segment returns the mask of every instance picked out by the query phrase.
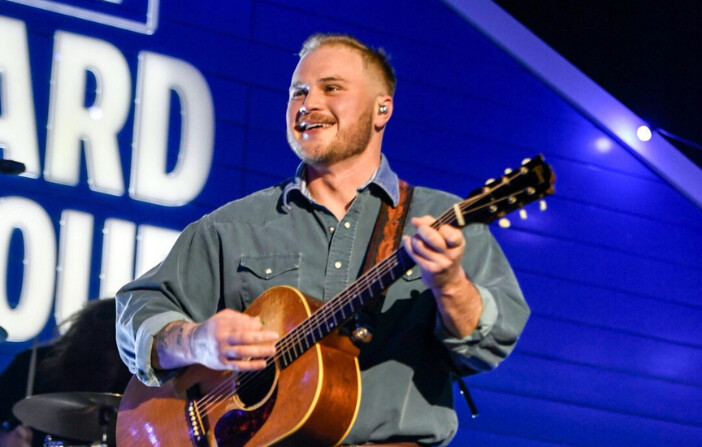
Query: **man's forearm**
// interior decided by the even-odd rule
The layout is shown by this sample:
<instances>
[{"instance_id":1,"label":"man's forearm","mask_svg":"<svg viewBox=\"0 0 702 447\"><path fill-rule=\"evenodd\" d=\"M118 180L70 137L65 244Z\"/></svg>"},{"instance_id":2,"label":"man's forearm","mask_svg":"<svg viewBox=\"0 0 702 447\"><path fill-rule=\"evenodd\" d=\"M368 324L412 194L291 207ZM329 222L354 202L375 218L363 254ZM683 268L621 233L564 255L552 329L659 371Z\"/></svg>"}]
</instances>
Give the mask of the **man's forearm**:
<instances>
[{"instance_id":1,"label":"man's forearm","mask_svg":"<svg viewBox=\"0 0 702 447\"><path fill-rule=\"evenodd\" d=\"M164 370L173 369L189 365L194 363L194 359L192 342L194 333L198 328L197 324L184 321L175 321L170 323L157 333L155 337L151 353L151 363L153 368L159 370Z\"/></svg>"},{"instance_id":2,"label":"man's forearm","mask_svg":"<svg viewBox=\"0 0 702 447\"><path fill-rule=\"evenodd\" d=\"M439 290L434 290L433 292L436 298L438 310L442 321L446 328L454 335L459 338L463 338L474 332L478 325L483 308L482 301L479 291L469 279L463 275L461 279L454 284L448 285Z\"/></svg>"}]
</instances>

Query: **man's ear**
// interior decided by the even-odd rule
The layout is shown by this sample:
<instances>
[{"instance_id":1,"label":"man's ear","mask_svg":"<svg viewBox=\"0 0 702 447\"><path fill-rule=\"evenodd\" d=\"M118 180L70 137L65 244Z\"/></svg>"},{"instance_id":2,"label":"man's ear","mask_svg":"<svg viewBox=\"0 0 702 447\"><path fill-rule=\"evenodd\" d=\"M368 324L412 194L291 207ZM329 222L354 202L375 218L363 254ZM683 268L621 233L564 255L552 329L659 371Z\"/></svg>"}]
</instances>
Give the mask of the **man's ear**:
<instances>
[{"instance_id":1,"label":"man's ear","mask_svg":"<svg viewBox=\"0 0 702 447\"><path fill-rule=\"evenodd\" d=\"M389 120L392 115L393 109L393 100L392 96L385 95L383 96L378 96L376 100L376 108L374 113L373 120L374 125L377 130L382 130L385 126Z\"/></svg>"}]
</instances>

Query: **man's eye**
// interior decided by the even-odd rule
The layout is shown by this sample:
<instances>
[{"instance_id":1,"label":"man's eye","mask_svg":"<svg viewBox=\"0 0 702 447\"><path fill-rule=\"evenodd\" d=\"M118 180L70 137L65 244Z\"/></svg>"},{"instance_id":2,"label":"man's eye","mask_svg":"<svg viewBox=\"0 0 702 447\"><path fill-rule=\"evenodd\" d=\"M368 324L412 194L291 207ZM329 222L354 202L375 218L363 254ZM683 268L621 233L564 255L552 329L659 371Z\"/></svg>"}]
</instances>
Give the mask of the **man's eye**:
<instances>
[{"instance_id":1,"label":"man's eye","mask_svg":"<svg viewBox=\"0 0 702 447\"><path fill-rule=\"evenodd\" d=\"M336 91L340 90L338 86L334 85L329 85L325 87L325 90L329 92Z\"/></svg>"},{"instance_id":2,"label":"man's eye","mask_svg":"<svg viewBox=\"0 0 702 447\"><path fill-rule=\"evenodd\" d=\"M297 98L306 95L307 91L303 89L298 89L300 90L295 90L291 92L290 97L293 98Z\"/></svg>"}]
</instances>

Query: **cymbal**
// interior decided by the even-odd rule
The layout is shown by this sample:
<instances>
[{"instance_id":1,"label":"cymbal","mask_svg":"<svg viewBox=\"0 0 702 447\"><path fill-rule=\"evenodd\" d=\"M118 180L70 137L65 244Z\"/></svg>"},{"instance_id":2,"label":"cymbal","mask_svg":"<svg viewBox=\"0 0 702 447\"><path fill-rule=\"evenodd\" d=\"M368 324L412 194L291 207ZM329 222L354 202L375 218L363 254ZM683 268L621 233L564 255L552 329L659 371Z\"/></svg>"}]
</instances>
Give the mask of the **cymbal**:
<instances>
[{"instance_id":1,"label":"cymbal","mask_svg":"<svg viewBox=\"0 0 702 447\"><path fill-rule=\"evenodd\" d=\"M121 398L120 394L82 392L42 394L28 397L16 403L13 407L13 413L23 424L56 436L85 441L101 441L105 432L107 436L106 441L114 445L116 418Z\"/></svg>"},{"instance_id":2,"label":"cymbal","mask_svg":"<svg viewBox=\"0 0 702 447\"><path fill-rule=\"evenodd\" d=\"M5 341L7 338L8 334L6 330L2 327L0 325L0 343Z\"/></svg>"}]
</instances>

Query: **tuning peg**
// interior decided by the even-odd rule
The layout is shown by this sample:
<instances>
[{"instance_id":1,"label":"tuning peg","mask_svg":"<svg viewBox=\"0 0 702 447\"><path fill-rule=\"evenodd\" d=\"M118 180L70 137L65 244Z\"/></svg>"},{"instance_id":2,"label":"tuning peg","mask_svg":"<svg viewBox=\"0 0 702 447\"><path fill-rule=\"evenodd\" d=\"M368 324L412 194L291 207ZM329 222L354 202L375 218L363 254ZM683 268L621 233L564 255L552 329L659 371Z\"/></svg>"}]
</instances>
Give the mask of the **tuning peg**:
<instances>
[{"instance_id":1,"label":"tuning peg","mask_svg":"<svg viewBox=\"0 0 702 447\"><path fill-rule=\"evenodd\" d=\"M504 172L504 173L508 175L514 171L510 168L506 168Z\"/></svg>"},{"instance_id":2,"label":"tuning peg","mask_svg":"<svg viewBox=\"0 0 702 447\"><path fill-rule=\"evenodd\" d=\"M498 220L498 225L502 228L509 228L511 225L511 223L508 218L504 217Z\"/></svg>"},{"instance_id":3,"label":"tuning peg","mask_svg":"<svg viewBox=\"0 0 702 447\"><path fill-rule=\"evenodd\" d=\"M485 181L485 185L488 185L494 182L495 180L494 178L490 178Z\"/></svg>"},{"instance_id":4,"label":"tuning peg","mask_svg":"<svg viewBox=\"0 0 702 447\"><path fill-rule=\"evenodd\" d=\"M527 213L525 209L523 208L522 207L519 211L519 215L522 220L526 220L527 218Z\"/></svg>"},{"instance_id":5,"label":"tuning peg","mask_svg":"<svg viewBox=\"0 0 702 447\"><path fill-rule=\"evenodd\" d=\"M522 165L524 165L528 164L531 160L530 158L526 158L522 160Z\"/></svg>"},{"instance_id":6,"label":"tuning peg","mask_svg":"<svg viewBox=\"0 0 702 447\"><path fill-rule=\"evenodd\" d=\"M539 201L539 207L540 211L545 211L547 209L547 205L546 201L542 199L542 200Z\"/></svg>"}]
</instances>

